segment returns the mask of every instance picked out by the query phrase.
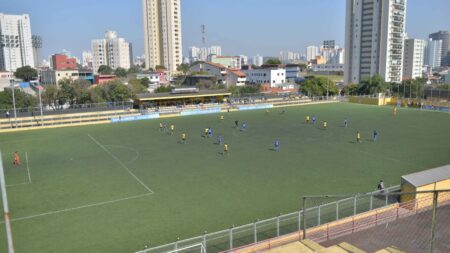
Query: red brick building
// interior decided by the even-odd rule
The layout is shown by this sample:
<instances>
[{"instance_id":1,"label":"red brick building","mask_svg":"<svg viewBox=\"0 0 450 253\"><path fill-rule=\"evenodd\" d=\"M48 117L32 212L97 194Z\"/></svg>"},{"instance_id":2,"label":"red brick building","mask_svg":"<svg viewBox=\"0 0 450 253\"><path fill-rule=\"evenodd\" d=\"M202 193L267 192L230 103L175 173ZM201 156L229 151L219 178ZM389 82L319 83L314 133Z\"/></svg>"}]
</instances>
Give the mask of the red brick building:
<instances>
[{"instance_id":1,"label":"red brick building","mask_svg":"<svg viewBox=\"0 0 450 253\"><path fill-rule=\"evenodd\" d=\"M77 70L78 68L77 63L75 58L70 58L63 54L56 54L52 56L52 64L53 70Z\"/></svg>"}]
</instances>

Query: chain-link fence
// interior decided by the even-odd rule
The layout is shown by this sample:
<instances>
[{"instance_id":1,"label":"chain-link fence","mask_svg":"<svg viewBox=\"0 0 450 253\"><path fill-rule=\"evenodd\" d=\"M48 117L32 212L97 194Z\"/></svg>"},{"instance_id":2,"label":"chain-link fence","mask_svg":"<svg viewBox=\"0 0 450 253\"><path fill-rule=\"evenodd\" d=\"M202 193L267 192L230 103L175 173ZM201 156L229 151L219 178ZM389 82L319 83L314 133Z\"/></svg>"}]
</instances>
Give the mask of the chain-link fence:
<instances>
[{"instance_id":1,"label":"chain-link fence","mask_svg":"<svg viewBox=\"0 0 450 253\"><path fill-rule=\"evenodd\" d=\"M324 246L328 247L342 243L349 243L358 248L367 252L374 252L388 248L398 249L402 252L414 253L416 252L445 253L450 252L450 190L437 190L424 193L412 192L413 193L401 192L388 193L380 196L388 196L389 199L397 199L400 201L386 207L380 208L341 220L337 222L309 229L306 234L306 238L319 242Z\"/></svg>"},{"instance_id":2,"label":"chain-link fence","mask_svg":"<svg viewBox=\"0 0 450 253\"><path fill-rule=\"evenodd\" d=\"M374 196L381 191L377 191L372 193L362 195L359 197L342 198L337 201L323 203L316 206L311 206L306 209L307 222L303 223L303 211L299 211L287 214L283 214L266 220L258 220L253 223L237 227L232 227L228 229L191 238L177 241L172 243L143 250L141 253L160 253L172 251L179 248L202 243L208 253L222 252L234 250L251 245L255 245L271 243L270 239L286 236L286 240L297 240L302 238L302 232L304 224L306 223L306 228L310 228L365 212L373 209L386 206L397 202L396 198L390 197L386 194L381 197ZM393 186L384 190L385 193L389 193L399 191L400 186Z\"/></svg>"}]
</instances>

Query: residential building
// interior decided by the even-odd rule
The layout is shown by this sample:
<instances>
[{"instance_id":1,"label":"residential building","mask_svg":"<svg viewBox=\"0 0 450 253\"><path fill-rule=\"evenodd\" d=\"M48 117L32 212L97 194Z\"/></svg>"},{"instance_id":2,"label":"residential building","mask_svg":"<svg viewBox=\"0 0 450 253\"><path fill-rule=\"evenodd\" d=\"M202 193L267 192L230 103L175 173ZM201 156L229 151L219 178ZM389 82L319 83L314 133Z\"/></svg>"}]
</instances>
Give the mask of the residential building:
<instances>
[{"instance_id":1,"label":"residential building","mask_svg":"<svg viewBox=\"0 0 450 253\"><path fill-rule=\"evenodd\" d=\"M210 60L210 62L221 64L227 68L232 68L241 69L241 60L239 56L221 56L211 55Z\"/></svg>"},{"instance_id":2,"label":"residential building","mask_svg":"<svg viewBox=\"0 0 450 253\"><path fill-rule=\"evenodd\" d=\"M11 85L10 81L14 78L14 72L8 71L0 71L0 91L4 91L4 89L10 87Z\"/></svg>"},{"instance_id":3,"label":"residential building","mask_svg":"<svg viewBox=\"0 0 450 253\"><path fill-rule=\"evenodd\" d=\"M40 84L45 85L59 85L60 81L64 79L78 80L80 79L88 81L91 83L94 83L94 77L92 72L90 71L68 70L56 70L48 69L46 70L40 70L39 73L40 80Z\"/></svg>"},{"instance_id":4,"label":"residential building","mask_svg":"<svg viewBox=\"0 0 450 253\"><path fill-rule=\"evenodd\" d=\"M258 54L259 55L254 56L252 60L252 64L259 67L259 66L263 65L264 61L263 60L263 56L262 56Z\"/></svg>"},{"instance_id":5,"label":"residential building","mask_svg":"<svg viewBox=\"0 0 450 253\"><path fill-rule=\"evenodd\" d=\"M93 66L94 73L97 73L98 69L101 65L105 65L110 66L113 70L120 67L122 68L129 69L131 66L130 43L126 42L124 38L118 38L116 31L105 31L105 38L103 39L92 40L91 45L92 48Z\"/></svg>"},{"instance_id":6,"label":"residential building","mask_svg":"<svg viewBox=\"0 0 450 253\"><path fill-rule=\"evenodd\" d=\"M94 84L98 84L99 85L107 83L112 81L116 79L116 76L114 75L102 75L96 74L98 75L94 75Z\"/></svg>"},{"instance_id":7,"label":"residential building","mask_svg":"<svg viewBox=\"0 0 450 253\"><path fill-rule=\"evenodd\" d=\"M309 61L310 61L316 58L319 54L319 48L316 46L308 46L306 50L306 60Z\"/></svg>"},{"instance_id":8,"label":"residential building","mask_svg":"<svg viewBox=\"0 0 450 253\"><path fill-rule=\"evenodd\" d=\"M144 66L142 65L145 64L145 55L141 55L143 56L137 56L134 60L134 65L140 66Z\"/></svg>"},{"instance_id":9,"label":"residential building","mask_svg":"<svg viewBox=\"0 0 450 253\"><path fill-rule=\"evenodd\" d=\"M270 87L275 87L286 82L286 71L284 68L280 68L276 67L278 68L260 68L252 69L252 68L242 71L246 74L247 78L247 81L254 84L266 84L266 83L270 84Z\"/></svg>"},{"instance_id":10,"label":"residential building","mask_svg":"<svg viewBox=\"0 0 450 253\"><path fill-rule=\"evenodd\" d=\"M42 36L32 35L32 42L33 52L34 66L37 67L39 66L39 57L40 51L42 47Z\"/></svg>"},{"instance_id":11,"label":"residential building","mask_svg":"<svg viewBox=\"0 0 450 253\"><path fill-rule=\"evenodd\" d=\"M337 73L343 73L344 71L344 64L315 64L311 66L311 71L316 72L328 73L332 72Z\"/></svg>"},{"instance_id":12,"label":"residential building","mask_svg":"<svg viewBox=\"0 0 450 253\"><path fill-rule=\"evenodd\" d=\"M347 0L346 5L346 22L345 45L345 73L344 84L359 83L362 78L376 75L380 75L386 82L401 82L402 78L404 38L405 30L406 6L406 0Z\"/></svg>"},{"instance_id":13,"label":"residential building","mask_svg":"<svg viewBox=\"0 0 450 253\"><path fill-rule=\"evenodd\" d=\"M424 61L424 55L425 41L423 40L410 38L405 40L404 45L403 79L414 79L422 76L423 65Z\"/></svg>"},{"instance_id":14,"label":"residential building","mask_svg":"<svg viewBox=\"0 0 450 253\"><path fill-rule=\"evenodd\" d=\"M221 46L212 46L208 48L208 55L211 55L222 56L222 50Z\"/></svg>"},{"instance_id":15,"label":"residential building","mask_svg":"<svg viewBox=\"0 0 450 253\"><path fill-rule=\"evenodd\" d=\"M326 40L324 41L323 42L323 46L321 47L328 49L335 49L336 45L335 44L335 40Z\"/></svg>"},{"instance_id":16,"label":"residential building","mask_svg":"<svg viewBox=\"0 0 450 253\"><path fill-rule=\"evenodd\" d=\"M155 69L156 66L161 65L165 66L168 71L172 72L176 72L177 68L182 62L182 42L181 11L180 0L142 0L144 31L144 46L146 58L146 69L151 68Z\"/></svg>"},{"instance_id":17,"label":"residential building","mask_svg":"<svg viewBox=\"0 0 450 253\"><path fill-rule=\"evenodd\" d=\"M426 44L425 48L424 65L425 65L432 69L441 66L441 56L442 44L442 40L435 40L429 39Z\"/></svg>"},{"instance_id":18,"label":"residential building","mask_svg":"<svg viewBox=\"0 0 450 253\"><path fill-rule=\"evenodd\" d=\"M136 79L141 79L146 78L148 79L150 84L154 84L159 85L161 80L160 78L160 74L156 72L152 73L144 74L136 74Z\"/></svg>"},{"instance_id":19,"label":"residential building","mask_svg":"<svg viewBox=\"0 0 450 253\"><path fill-rule=\"evenodd\" d=\"M62 54L56 54L52 55L52 66L53 70L76 70L78 69L77 62L75 58L70 58L66 56L68 55Z\"/></svg>"},{"instance_id":20,"label":"residential building","mask_svg":"<svg viewBox=\"0 0 450 253\"><path fill-rule=\"evenodd\" d=\"M248 65L248 56L244 55L240 55L241 67L245 65Z\"/></svg>"},{"instance_id":21,"label":"residential building","mask_svg":"<svg viewBox=\"0 0 450 253\"><path fill-rule=\"evenodd\" d=\"M93 55L91 51L83 51L82 54L82 66L89 69L92 69L93 65Z\"/></svg>"},{"instance_id":22,"label":"residential building","mask_svg":"<svg viewBox=\"0 0 450 253\"><path fill-rule=\"evenodd\" d=\"M189 58L190 62L194 62L200 60L200 48L196 47L190 47L189 50Z\"/></svg>"},{"instance_id":23,"label":"residential building","mask_svg":"<svg viewBox=\"0 0 450 253\"><path fill-rule=\"evenodd\" d=\"M295 80L299 77L302 70L300 66L301 65L295 64L287 64L286 66L285 64L286 78L286 82L295 82Z\"/></svg>"},{"instance_id":24,"label":"residential building","mask_svg":"<svg viewBox=\"0 0 450 253\"><path fill-rule=\"evenodd\" d=\"M450 41L449 39L450 35L450 31L439 31L431 34L430 33L429 38L435 41L440 40L442 41L441 52L441 66L450 66Z\"/></svg>"},{"instance_id":25,"label":"residential building","mask_svg":"<svg viewBox=\"0 0 450 253\"><path fill-rule=\"evenodd\" d=\"M222 83L226 81L227 69L226 67L221 64L217 63L209 62L198 62L198 63L191 66L190 71L193 72L205 72L209 75L217 76L216 77L218 82Z\"/></svg>"},{"instance_id":26,"label":"residential building","mask_svg":"<svg viewBox=\"0 0 450 253\"><path fill-rule=\"evenodd\" d=\"M244 86L246 82L246 74L242 71L239 69L235 69L231 68L227 70L226 83L227 87L236 86Z\"/></svg>"},{"instance_id":27,"label":"residential building","mask_svg":"<svg viewBox=\"0 0 450 253\"><path fill-rule=\"evenodd\" d=\"M281 62L285 63L289 63L295 61L300 60L300 54L295 52L289 51L281 51L280 54L279 58Z\"/></svg>"},{"instance_id":28,"label":"residential building","mask_svg":"<svg viewBox=\"0 0 450 253\"><path fill-rule=\"evenodd\" d=\"M12 71L16 71L16 69L25 66L35 67L35 63L33 53L33 48L31 27L29 15L28 14L18 15L8 15L0 12L0 70Z\"/></svg>"}]
</instances>

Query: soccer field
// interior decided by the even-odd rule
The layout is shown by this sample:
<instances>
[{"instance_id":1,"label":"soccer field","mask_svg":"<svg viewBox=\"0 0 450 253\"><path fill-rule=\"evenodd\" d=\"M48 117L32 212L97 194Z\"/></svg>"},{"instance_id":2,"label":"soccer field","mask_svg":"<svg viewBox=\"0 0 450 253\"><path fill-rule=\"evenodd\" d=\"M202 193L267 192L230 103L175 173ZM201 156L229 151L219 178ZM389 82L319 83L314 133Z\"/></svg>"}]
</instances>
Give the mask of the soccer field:
<instances>
[{"instance_id":1,"label":"soccer field","mask_svg":"<svg viewBox=\"0 0 450 253\"><path fill-rule=\"evenodd\" d=\"M402 175L450 163L450 114L401 109L396 117L391 116L391 108L339 103L291 107L281 114L282 109L224 113L225 119L221 121L218 114L114 124L64 128L1 134L0 145L3 156L16 252L135 252L147 244L153 246L199 235L206 231L211 232L298 210L301 205L300 199L303 195L366 192L374 190L379 180L384 179L386 186L399 184ZM175 125L174 136L159 131L159 121ZM0 252L6 252L5 228L2 222L0 229ZM224 142L229 145L229 155L222 155L223 147L216 144L218 135L222 135ZM12 152L20 151L22 164L19 168L12 165ZM306 115L317 115L320 125L304 124ZM210 139L202 138L204 128L213 127L214 137ZM234 127L234 120L249 125L244 132ZM273 151L273 143L278 137L281 144L280 152ZM180 135L184 130L187 134L187 144L180 144ZM372 142L373 129L379 132L379 142ZM361 131L362 143L356 144L356 131ZM328 129L324 130L320 127L323 120L328 121ZM348 129L342 126L345 116L349 121Z\"/></svg>"}]
</instances>

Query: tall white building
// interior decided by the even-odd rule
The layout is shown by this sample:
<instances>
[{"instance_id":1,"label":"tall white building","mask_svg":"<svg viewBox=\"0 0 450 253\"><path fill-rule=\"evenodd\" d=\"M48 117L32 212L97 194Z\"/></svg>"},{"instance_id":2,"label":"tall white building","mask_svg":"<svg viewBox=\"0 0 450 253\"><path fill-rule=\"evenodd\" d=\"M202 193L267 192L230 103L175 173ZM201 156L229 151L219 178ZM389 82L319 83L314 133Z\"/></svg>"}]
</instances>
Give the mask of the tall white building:
<instances>
[{"instance_id":1,"label":"tall white building","mask_svg":"<svg viewBox=\"0 0 450 253\"><path fill-rule=\"evenodd\" d=\"M264 62L262 61L264 60L263 56L262 56L258 54L259 55L254 56L252 60L252 64L259 67L259 66L263 65Z\"/></svg>"},{"instance_id":2,"label":"tall white building","mask_svg":"<svg viewBox=\"0 0 450 253\"><path fill-rule=\"evenodd\" d=\"M405 39L404 50L403 75L403 79L414 79L422 76L423 65L424 61L424 55L425 41L423 40L410 38L412 39Z\"/></svg>"},{"instance_id":3,"label":"tall white building","mask_svg":"<svg viewBox=\"0 0 450 253\"><path fill-rule=\"evenodd\" d=\"M319 48L316 46L308 46L306 50L306 57L307 61L310 61L316 58L319 54Z\"/></svg>"},{"instance_id":4,"label":"tall white building","mask_svg":"<svg viewBox=\"0 0 450 253\"><path fill-rule=\"evenodd\" d=\"M425 65L431 68L440 67L441 65L441 56L442 44L442 40L433 40L430 38L426 43L425 48L424 65Z\"/></svg>"},{"instance_id":5,"label":"tall white building","mask_svg":"<svg viewBox=\"0 0 450 253\"><path fill-rule=\"evenodd\" d=\"M16 69L25 66L35 67L32 39L31 27L29 15L25 14L21 15L9 15L0 13L0 70L12 71L16 71Z\"/></svg>"},{"instance_id":6,"label":"tall white building","mask_svg":"<svg viewBox=\"0 0 450 253\"><path fill-rule=\"evenodd\" d=\"M83 51L82 54L82 65L83 67L92 68L93 56L91 51Z\"/></svg>"},{"instance_id":7,"label":"tall white building","mask_svg":"<svg viewBox=\"0 0 450 253\"><path fill-rule=\"evenodd\" d=\"M377 74L383 77L386 82L400 82L402 79L404 38L405 30L406 6L406 0L347 0L346 7L346 23L345 46L345 63L344 80L345 84L354 83L359 83L362 78L372 76Z\"/></svg>"},{"instance_id":8,"label":"tall white building","mask_svg":"<svg viewBox=\"0 0 450 253\"><path fill-rule=\"evenodd\" d=\"M92 54L92 62L94 73L97 73L98 69L101 65L105 65L110 66L113 70L119 67L129 69L131 65L130 58L130 44L123 39L118 37L116 31L106 31L105 34L105 38L103 39L92 40L91 44Z\"/></svg>"},{"instance_id":9,"label":"tall white building","mask_svg":"<svg viewBox=\"0 0 450 253\"><path fill-rule=\"evenodd\" d=\"M212 46L208 48L208 55L214 54L214 55L218 56L222 56L222 50L221 46Z\"/></svg>"},{"instance_id":10,"label":"tall white building","mask_svg":"<svg viewBox=\"0 0 450 253\"><path fill-rule=\"evenodd\" d=\"M146 58L146 68L154 68L158 65L163 65L170 71L175 72L177 68L182 62L182 42L181 19L181 11L180 0L142 0L144 31L144 46Z\"/></svg>"}]
</instances>

